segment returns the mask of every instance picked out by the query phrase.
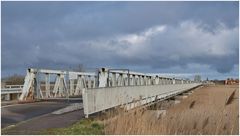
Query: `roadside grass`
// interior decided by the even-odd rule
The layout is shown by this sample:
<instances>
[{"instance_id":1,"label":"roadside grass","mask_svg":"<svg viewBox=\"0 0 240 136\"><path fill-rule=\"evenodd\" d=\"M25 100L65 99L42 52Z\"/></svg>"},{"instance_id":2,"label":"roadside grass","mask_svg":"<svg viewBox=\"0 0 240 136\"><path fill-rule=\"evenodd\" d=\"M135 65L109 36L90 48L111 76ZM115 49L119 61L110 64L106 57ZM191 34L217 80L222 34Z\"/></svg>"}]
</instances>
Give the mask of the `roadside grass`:
<instances>
[{"instance_id":1,"label":"roadside grass","mask_svg":"<svg viewBox=\"0 0 240 136\"><path fill-rule=\"evenodd\" d=\"M104 125L99 122L89 119L84 119L68 127L64 128L53 128L45 130L41 132L40 133L40 134L45 135L99 135L104 134Z\"/></svg>"},{"instance_id":2,"label":"roadside grass","mask_svg":"<svg viewBox=\"0 0 240 136\"><path fill-rule=\"evenodd\" d=\"M1 135L6 135L9 131L10 130L16 126L13 125L11 125L5 128L2 128L1 131Z\"/></svg>"}]
</instances>

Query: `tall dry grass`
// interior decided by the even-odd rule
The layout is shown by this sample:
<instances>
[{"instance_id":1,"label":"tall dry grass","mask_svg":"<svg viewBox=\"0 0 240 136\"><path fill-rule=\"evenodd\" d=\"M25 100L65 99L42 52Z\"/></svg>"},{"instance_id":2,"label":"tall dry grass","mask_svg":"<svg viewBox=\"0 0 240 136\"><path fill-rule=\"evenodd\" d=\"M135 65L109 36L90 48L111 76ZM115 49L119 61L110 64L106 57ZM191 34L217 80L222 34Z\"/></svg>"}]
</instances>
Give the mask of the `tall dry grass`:
<instances>
[{"instance_id":1,"label":"tall dry grass","mask_svg":"<svg viewBox=\"0 0 240 136\"><path fill-rule=\"evenodd\" d=\"M191 96L185 100L182 100L181 103L173 106L168 109L166 116L157 116L156 110L161 108L161 106L153 106L150 108L139 108L129 111L120 110L116 116L116 111L111 114L111 111L108 115L108 118L104 120L105 128L105 134L145 134L143 135L152 134L162 134L166 135L171 134L210 134L208 135L217 134L239 134L239 126L238 122L239 118L238 107L238 91L234 92L234 96L232 91L227 92L228 89L219 87L212 88L206 88L197 91ZM226 105L226 100L232 102L227 104Z\"/></svg>"}]
</instances>

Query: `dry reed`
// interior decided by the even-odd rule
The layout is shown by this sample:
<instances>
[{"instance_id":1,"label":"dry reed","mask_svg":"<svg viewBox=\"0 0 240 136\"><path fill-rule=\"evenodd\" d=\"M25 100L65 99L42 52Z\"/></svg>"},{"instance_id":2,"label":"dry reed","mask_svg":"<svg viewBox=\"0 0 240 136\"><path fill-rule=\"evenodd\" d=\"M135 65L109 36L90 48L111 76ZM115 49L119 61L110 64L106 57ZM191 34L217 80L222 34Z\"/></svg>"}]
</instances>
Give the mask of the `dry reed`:
<instances>
[{"instance_id":1,"label":"dry reed","mask_svg":"<svg viewBox=\"0 0 240 136\"><path fill-rule=\"evenodd\" d=\"M238 134L239 132L238 126L239 128L238 120L239 116L238 109L238 101L231 101L227 107L221 104L222 102L225 103L226 97L226 88L216 87L218 88L205 87L197 91L187 99L182 100L180 104L172 106L167 110L167 114L164 116L163 114L158 117L157 114L158 109L161 109L161 104L157 104L157 106L152 106L152 108L137 108L131 111L127 111L119 110L116 117L116 111L113 116L110 112L108 118L104 120L105 128L105 134L145 134L143 135L152 134L160 134L164 135L175 134L180 134L184 135L189 134L225 134ZM230 99L234 98L233 97L238 91L235 92Z\"/></svg>"}]
</instances>

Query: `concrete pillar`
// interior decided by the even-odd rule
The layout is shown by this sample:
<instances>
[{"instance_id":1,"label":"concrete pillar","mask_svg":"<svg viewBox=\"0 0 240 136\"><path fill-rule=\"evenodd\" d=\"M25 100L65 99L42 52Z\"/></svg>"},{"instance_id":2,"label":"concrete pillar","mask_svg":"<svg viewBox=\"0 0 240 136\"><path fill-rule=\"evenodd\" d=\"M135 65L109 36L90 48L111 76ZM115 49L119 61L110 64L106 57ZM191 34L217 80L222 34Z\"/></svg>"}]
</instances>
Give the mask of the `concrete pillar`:
<instances>
[{"instance_id":1,"label":"concrete pillar","mask_svg":"<svg viewBox=\"0 0 240 136\"><path fill-rule=\"evenodd\" d=\"M153 80L152 76L149 76L148 79L148 85L152 85L152 80Z\"/></svg>"},{"instance_id":2,"label":"concrete pillar","mask_svg":"<svg viewBox=\"0 0 240 136\"><path fill-rule=\"evenodd\" d=\"M53 93L57 93L60 80L60 75L58 74L55 80L54 88L53 89Z\"/></svg>"},{"instance_id":3,"label":"concrete pillar","mask_svg":"<svg viewBox=\"0 0 240 136\"><path fill-rule=\"evenodd\" d=\"M40 97L40 88L41 90L40 85L41 85L40 78L40 74L37 70L35 81L36 81L35 95L35 96L38 100Z\"/></svg>"},{"instance_id":4,"label":"concrete pillar","mask_svg":"<svg viewBox=\"0 0 240 136\"><path fill-rule=\"evenodd\" d=\"M123 77L124 81L124 85L122 86L128 86L128 75L126 74L124 74L124 79Z\"/></svg>"},{"instance_id":5,"label":"concrete pillar","mask_svg":"<svg viewBox=\"0 0 240 136\"><path fill-rule=\"evenodd\" d=\"M165 85L165 78L162 78L162 85Z\"/></svg>"},{"instance_id":6,"label":"concrete pillar","mask_svg":"<svg viewBox=\"0 0 240 136\"><path fill-rule=\"evenodd\" d=\"M122 73L121 75L120 82L120 86L124 86L124 77Z\"/></svg>"},{"instance_id":7,"label":"concrete pillar","mask_svg":"<svg viewBox=\"0 0 240 136\"><path fill-rule=\"evenodd\" d=\"M143 76L139 76L139 81L140 85L143 85Z\"/></svg>"},{"instance_id":8,"label":"concrete pillar","mask_svg":"<svg viewBox=\"0 0 240 136\"><path fill-rule=\"evenodd\" d=\"M150 85L155 85L155 77L151 76L150 81L151 82Z\"/></svg>"},{"instance_id":9,"label":"concrete pillar","mask_svg":"<svg viewBox=\"0 0 240 136\"><path fill-rule=\"evenodd\" d=\"M116 77L116 73L112 73L112 86L117 86Z\"/></svg>"},{"instance_id":10,"label":"concrete pillar","mask_svg":"<svg viewBox=\"0 0 240 136\"><path fill-rule=\"evenodd\" d=\"M147 85L146 82L147 84L146 80L146 77L144 76L142 77L143 81L143 85Z\"/></svg>"},{"instance_id":11,"label":"concrete pillar","mask_svg":"<svg viewBox=\"0 0 240 136\"><path fill-rule=\"evenodd\" d=\"M147 85L150 85L151 83L151 77L149 76L147 76Z\"/></svg>"},{"instance_id":12,"label":"concrete pillar","mask_svg":"<svg viewBox=\"0 0 240 136\"><path fill-rule=\"evenodd\" d=\"M70 79L70 95L74 95L74 79Z\"/></svg>"},{"instance_id":13,"label":"concrete pillar","mask_svg":"<svg viewBox=\"0 0 240 136\"><path fill-rule=\"evenodd\" d=\"M118 82L118 86L123 86L123 74L120 73L117 80Z\"/></svg>"},{"instance_id":14,"label":"concrete pillar","mask_svg":"<svg viewBox=\"0 0 240 136\"><path fill-rule=\"evenodd\" d=\"M81 76L78 76L76 88L74 94L74 95L78 95L82 94L83 87L84 88L86 88L85 78L84 77L80 75Z\"/></svg>"},{"instance_id":15,"label":"concrete pillar","mask_svg":"<svg viewBox=\"0 0 240 136\"><path fill-rule=\"evenodd\" d=\"M121 82L121 86L126 86L127 85L126 82L126 78L124 74L123 73L121 80L122 78Z\"/></svg>"},{"instance_id":16,"label":"concrete pillar","mask_svg":"<svg viewBox=\"0 0 240 136\"><path fill-rule=\"evenodd\" d=\"M90 74L88 77L88 81L87 79L88 83L88 88L92 88L92 82Z\"/></svg>"},{"instance_id":17,"label":"concrete pillar","mask_svg":"<svg viewBox=\"0 0 240 136\"><path fill-rule=\"evenodd\" d=\"M135 75L131 75L131 79L132 79L131 85L135 86L136 84L136 80Z\"/></svg>"},{"instance_id":18,"label":"concrete pillar","mask_svg":"<svg viewBox=\"0 0 240 136\"><path fill-rule=\"evenodd\" d=\"M142 78L142 85L146 85L146 80L145 82L146 78L144 75Z\"/></svg>"},{"instance_id":19,"label":"concrete pillar","mask_svg":"<svg viewBox=\"0 0 240 136\"><path fill-rule=\"evenodd\" d=\"M142 84L145 85L146 85L146 77L144 75L142 78Z\"/></svg>"},{"instance_id":20,"label":"concrete pillar","mask_svg":"<svg viewBox=\"0 0 240 136\"><path fill-rule=\"evenodd\" d=\"M140 82L140 75L137 75L137 81L136 85L141 85Z\"/></svg>"},{"instance_id":21,"label":"concrete pillar","mask_svg":"<svg viewBox=\"0 0 240 136\"><path fill-rule=\"evenodd\" d=\"M65 87L64 80L64 75L62 74L60 74L60 81L59 88L58 92L59 90L59 95L60 97L65 95L65 91L68 91L64 89L67 87Z\"/></svg>"},{"instance_id":22,"label":"concrete pillar","mask_svg":"<svg viewBox=\"0 0 240 136\"><path fill-rule=\"evenodd\" d=\"M178 80L176 79L172 79L172 84L178 84Z\"/></svg>"},{"instance_id":23,"label":"concrete pillar","mask_svg":"<svg viewBox=\"0 0 240 136\"><path fill-rule=\"evenodd\" d=\"M156 76L154 82L155 85L158 85L159 83L159 78L160 77Z\"/></svg>"},{"instance_id":24,"label":"concrete pillar","mask_svg":"<svg viewBox=\"0 0 240 136\"><path fill-rule=\"evenodd\" d=\"M50 74L45 74L45 85L46 97L51 97L50 90Z\"/></svg>"},{"instance_id":25,"label":"concrete pillar","mask_svg":"<svg viewBox=\"0 0 240 136\"><path fill-rule=\"evenodd\" d=\"M93 83L93 88L96 88L97 78L98 77L94 76Z\"/></svg>"},{"instance_id":26,"label":"concrete pillar","mask_svg":"<svg viewBox=\"0 0 240 136\"><path fill-rule=\"evenodd\" d=\"M107 83L108 73L108 69L104 68L103 68L99 69L98 75L99 77L99 87L107 87Z\"/></svg>"},{"instance_id":27,"label":"concrete pillar","mask_svg":"<svg viewBox=\"0 0 240 136\"><path fill-rule=\"evenodd\" d=\"M150 81L151 83L150 78L152 77L146 76L146 85L150 85Z\"/></svg>"},{"instance_id":28,"label":"concrete pillar","mask_svg":"<svg viewBox=\"0 0 240 136\"><path fill-rule=\"evenodd\" d=\"M148 77L146 75L144 78L145 85L148 85Z\"/></svg>"}]
</instances>

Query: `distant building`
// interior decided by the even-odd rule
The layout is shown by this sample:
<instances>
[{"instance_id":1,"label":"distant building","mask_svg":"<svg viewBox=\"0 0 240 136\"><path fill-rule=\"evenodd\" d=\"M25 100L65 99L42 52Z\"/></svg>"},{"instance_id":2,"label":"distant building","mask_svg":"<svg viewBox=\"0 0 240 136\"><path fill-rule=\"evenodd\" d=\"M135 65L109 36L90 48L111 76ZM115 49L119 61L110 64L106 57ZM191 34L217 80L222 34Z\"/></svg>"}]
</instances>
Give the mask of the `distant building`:
<instances>
[{"instance_id":1,"label":"distant building","mask_svg":"<svg viewBox=\"0 0 240 136\"><path fill-rule=\"evenodd\" d=\"M229 79L225 80L225 85L228 85L239 84L239 80L237 79L234 80L233 78L227 78Z\"/></svg>"},{"instance_id":2,"label":"distant building","mask_svg":"<svg viewBox=\"0 0 240 136\"><path fill-rule=\"evenodd\" d=\"M194 81L197 82L201 82L201 76L199 75L195 75L194 77Z\"/></svg>"}]
</instances>

